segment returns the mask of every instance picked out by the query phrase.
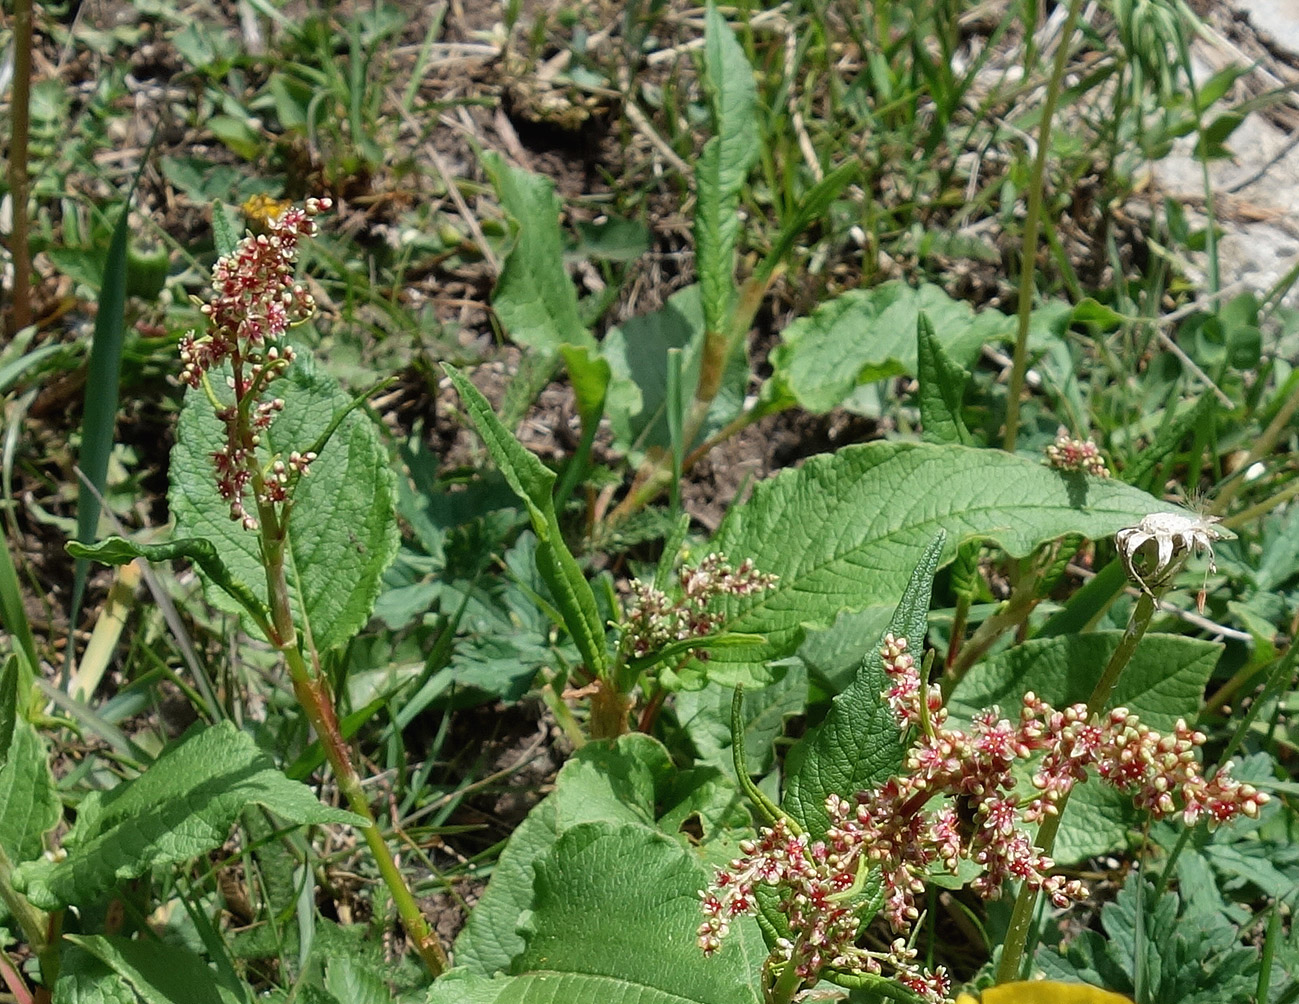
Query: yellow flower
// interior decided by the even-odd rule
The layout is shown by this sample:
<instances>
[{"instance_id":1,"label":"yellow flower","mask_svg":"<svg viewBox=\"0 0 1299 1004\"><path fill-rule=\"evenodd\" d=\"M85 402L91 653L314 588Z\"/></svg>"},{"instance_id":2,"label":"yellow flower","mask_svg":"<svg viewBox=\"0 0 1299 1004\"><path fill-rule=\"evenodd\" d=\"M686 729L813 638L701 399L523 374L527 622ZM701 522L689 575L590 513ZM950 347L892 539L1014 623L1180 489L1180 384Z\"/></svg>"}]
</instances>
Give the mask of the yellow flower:
<instances>
[{"instance_id":1,"label":"yellow flower","mask_svg":"<svg viewBox=\"0 0 1299 1004\"><path fill-rule=\"evenodd\" d=\"M1017 981L990 988L983 991L979 1000L965 993L957 997L956 1004L1131 1004L1130 999L1114 992L1083 984L1070 984L1051 981Z\"/></svg>"}]
</instances>

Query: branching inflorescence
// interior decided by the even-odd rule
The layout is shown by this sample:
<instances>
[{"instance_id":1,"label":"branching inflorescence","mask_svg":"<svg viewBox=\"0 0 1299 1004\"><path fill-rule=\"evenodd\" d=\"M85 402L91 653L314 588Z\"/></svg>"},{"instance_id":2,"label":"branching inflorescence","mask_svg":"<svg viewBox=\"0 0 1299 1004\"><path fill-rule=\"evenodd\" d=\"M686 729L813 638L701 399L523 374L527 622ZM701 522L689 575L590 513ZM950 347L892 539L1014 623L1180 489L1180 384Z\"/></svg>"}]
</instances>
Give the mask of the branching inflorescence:
<instances>
[{"instance_id":1,"label":"branching inflorescence","mask_svg":"<svg viewBox=\"0 0 1299 1004\"><path fill-rule=\"evenodd\" d=\"M880 651L889 683L883 694L904 734L916 734L903 762L907 773L847 799L832 794L825 803L831 824L822 841L793 835L783 819L740 846L744 855L718 871L713 886L702 893L705 918L698 940L706 955L718 950L733 918L756 910L755 890L761 885L776 887L792 938L777 946L806 982L828 969L891 974L923 1000L935 1004L948 1001L949 981L943 969L931 973L919 968L904 936L885 954L858 948L861 902L851 902L863 869L877 870L883 891L885 915L898 935L905 935L920 917L916 899L936 865L954 874L963 859L982 867L971 886L986 898L999 897L1006 879L1019 879L1063 907L1087 894L1081 883L1052 873L1055 862L1035 845L1026 827L1058 812L1070 789L1092 771L1159 819L1180 812L1189 826L1206 817L1212 827L1241 815L1255 817L1268 797L1223 770L1206 779L1194 752L1206 737L1179 720L1170 735L1155 732L1124 707L1093 717L1081 703L1058 711L1032 693L1025 694L1017 723L1000 717L995 708L976 716L969 731L948 727L939 689L925 684L905 639L887 635ZM1033 794L1021 797L1013 770L1017 762L1039 758L1032 779Z\"/></svg>"},{"instance_id":2,"label":"branching inflorescence","mask_svg":"<svg viewBox=\"0 0 1299 1004\"><path fill-rule=\"evenodd\" d=\"M725 615L707 609L714 598L722 595L745 596L770 589L778 582L778 576L757 571L751 560L746 559L736 568L730 567L724 555L710 552L697 566L683 568L679 574L682 597L675 599L653 585L637 581L631 583L633 598L627 609L624 621L623 647L626 656L638 658L657 651L674 642L705 637L717 631ZM707 652L694 652L695 657L706 657Z\"/></svg>"},{"instance_id":3,"label":"branching inflorescence","mask_svg":"<svg viewBox=\"0 0 1299 1004\"><path fill-rule=\"evenodd\" d=\"M285 403L281 399L264 397L269 384L284 373L294 358L292 347L280 341L288 328L309 318L316 308L312 296L294 277L300 239L316 236L315 216L331 207L331 200L312 198L268 221L265 234L247 234L230 254L221 257L213 268L212 297L201 305L208 322L202 336L191 332L181 338L179 348L183 366L181 378L193 388L200 388L211 369L228 362L231 370L225 381L234 392L234 404L213 403L226 431L226 444L212 455L219 493L230 505L230 516L250 530L259 527L258 519L246 503L250 491L256 505L275 505L287 501L293 480L306 474L315 456L310 452L273 456L263 465L256 457L263 435Z\"/></svg>"}]
</instances>

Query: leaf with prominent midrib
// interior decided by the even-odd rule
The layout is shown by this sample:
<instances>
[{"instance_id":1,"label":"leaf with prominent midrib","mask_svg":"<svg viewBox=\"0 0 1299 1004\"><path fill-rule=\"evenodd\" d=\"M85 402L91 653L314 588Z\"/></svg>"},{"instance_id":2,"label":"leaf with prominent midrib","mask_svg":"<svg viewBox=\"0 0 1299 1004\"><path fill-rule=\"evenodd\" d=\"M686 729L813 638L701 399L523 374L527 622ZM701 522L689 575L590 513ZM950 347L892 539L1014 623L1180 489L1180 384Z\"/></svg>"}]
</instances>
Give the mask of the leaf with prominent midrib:
<instances>
[{"instance_id":1,"label":"leaf with prominent midrib","mask_svg":"<svg viewBox=\"0 0 1299 1004\"><path fill-rule=\"evenodd\" d=\"M228 722L205 728L192 730L139 776L103 794L94 793L80 804L77 823L65 840L66 858L58 862L43 858L23 864L15 874L15 883L38 908L53 909L89 901L123 881L142 875L156 865L186 861L223 844L232 824L249 804L261 804L290 823L341 823L365 825L359 816L321 804L306 786L285 777L247 735Z\"/></svg>"},{"instance_id":2,"label":"leaf with prominent midrib","mask_svg":"<svg viewBox=\"0 0 1299 1004\"><path fill-rule=\"evenodd\" d=\"M724 597L715 604L725 631L765 636L765 644L718 649L702 668L711 680L749 685L770 679L765 663L794 653L808 627L827 625L844 610L892 609L930 540L942 529L948 538L938 567L951 559L962 540L977 538L998 544L1013 556L1025 556L1041 543L1072 532L1097 540L1168 506L1140 490L1113 481L1061 474L1031 460L993 450L949 445L876 442L813 457L797 470L786 471L757 486L748 502L732 508L710 547L735 559L750 558L758 570L780 576L775 588L746 597Z\"/></svg>"},{"instance_id":3,"label":"leaf with prominent midrib","mask_svg":"<svg viewBox=\"0 0 1299 1004\"><path fill-rule=\"evenodd\" d=\"M514 218L516 241L506 258L492 296L492 307L512 341L553 355L564 345L595 347L594 340L579 316L577 293L565 269L563 237L559 227L560 204L550 178L510 166L500 155L488 152L482 161L494 184L503 207Z\"/></svg>"},{"instance_id":4,"label":"leaf with prominent midrib","mask_svg":"<svg viewBox=\"0 0 1299 1004\"><path fill-rule=\"evenodd\" d=\"M706 7L705 56L705 85L712 109L715 135L708 140L696 165L696 208L694 222L695 251L706 327L710 333L722 331L734 298L735 248L740 226L738 195L761 149L757 125L757 97L753 71L732 31L711 1Z\"/></svg>"},{"instance_id":5,"label":"leaf with prominent midrib","mask_svg":"<svg viewBox=\"0 0 1299 1004\"><path fill-rule=\"evenodd\" d=\"M61 807L48 764L48 754L44 741L26 721L18 720L13 731L8 760L0 770L0 846L14 865L39 858L44 850L43 835L59 822Z\"/></svg>"},{"instance_id":6,"label":"leaf with prominent midrib","mask_svg":"<svg viewBox=\"0 0 1299 1004\"><path fill-rule=\"evenodd\" d=\"M187 947L158 940L134 940L118 937L64 935L67 939L105 964L134 990L143 1004L244 1004L249 995L222 985L214 972L203 959Z\"/></svg>"},{"instance_id":7,"label":"leaf with prominent midrib","mask_svg":"<svg viewBox=\"0 0 1299 1004\"><path fill-rule=\"evenodd\" d=\"M395 556L399 543L395 511L395 476L372 419L357 409L348 413L295 490L289 536L291 559L287 574L296 620L301 628L304 612L317 648L323 651L348 642L366 623L379 593L381 575ZM211 455L225 444L224 428L203 391L188 391L177 426L177 442L172 452L169 503L176 522L176 536L211 540L233 579L246 585L263 605L267 596L259 535L230 519L229 505L217 492ZM286 404L264 437L283 456L309 450L339 412L353 403L332 378L318 372L302 352L286 374L272 385L272 392ZM203 575L207 599L222 610L239 613L242 606ZM229 393L223 385L215 387L218 396Z\"/></svg>"},{"instance_id":8,"label":"leaf with prominent midrib","mask_svg":"<svg viewBox=\"0 0 1299 1004\"><path fill-rule=\"evenodd\" d=\"M834 699L825 719L791 750L786 765L788 780L782 808L815 838L823 836L829 823L825 802L832 793L848 799L859 790L869 789L897 774L905 751L903 736L895 716L881 695L887 683L878 644L864 658L852 684ZM887 630L907 640L916 659L921 659L934 576L945 539L942 533L930 542L916 565Z\"/></svg>"}]
</instances>

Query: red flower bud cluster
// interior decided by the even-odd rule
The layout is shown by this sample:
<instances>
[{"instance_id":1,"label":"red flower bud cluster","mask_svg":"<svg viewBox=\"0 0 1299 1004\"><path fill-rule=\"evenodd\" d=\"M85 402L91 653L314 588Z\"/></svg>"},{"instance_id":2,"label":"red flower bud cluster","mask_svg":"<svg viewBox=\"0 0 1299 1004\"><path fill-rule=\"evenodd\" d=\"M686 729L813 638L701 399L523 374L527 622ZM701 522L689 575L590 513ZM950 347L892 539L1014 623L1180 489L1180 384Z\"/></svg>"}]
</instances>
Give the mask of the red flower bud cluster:
<instances>
[{"instance_id":1,"label":"red flower bud cluster","mask_svg":"<svg viewBox=\"0 0 1299 1004\"><path fill-rule=\"evenodd\" d=\"M287 500L290 474L305 475L314 453L292 454L287 462L274 458L264 471L255 457L263 433L285 404L280 398L263 398L268 385L288 368L294 357L292 346L278 344L289 327L310 317L316 307L310 293L293 279L300 239L317 235L316 216L332 206L330 198L309 198L302 207L291 207L267 223L265 234L244 236L231 254L219 258L213 270L212 297L200 307L208 322L201 337L191 332L180 338L181 379L197 390L211 369L228 361L232 370L225 383L234 393L234 403L216 412L226 428L226 444L212 455L219 495L229 502L231 518L254 530L259 522L249 510L245 497L251 492L258 504L276 504Z\"/></svg>"},{"instance_id":2,"label":"red flower bud cluster","mask_svg":"<svg viewBox=\"0 0 1299 1004\"><path fill-rule=\"evenodd\" d=\"M904 760L907 773L847 799L831 794L826 804L830 825L823 840L809 843L806 836L792 837L784 820L740 847L745 855L718 872L713 886L703 893L705 921L699 930L700 947L708 954L718 949L733 917L755 910L754 890L759 883L777 887L794 941L782 949L807 980L824 968L879 970L882 960L926 1002L946 1001L945 973L927 974L903 961L884 960L855 946L860 922L851 896L864 869L877 871L883 886L885 914L896 931L907 932L920 917L916 899L936 865L954 874L963 859L982 867L971 886L987 899L1000 895L1006 879L1019 879L1063 907L1087 894L1081 883L1052 874L1054 862L1035 845L1026 827L1057 811L1067 792L1091 770L1158 818L1180 811L1188 825L1206 816L1212 826L1240 815L1255 817L1269 796L1221 771L1207 780L1193 752L1206 738L1179 720L1170 736L1155 732L1122 707L1096 720L1081 703L1058 711L1032 693L1025 695L1017 723L1000 718L995 708L975 716L969 731L949 727L938 688L924 684L905 640L888 634L880 651L889 684L881 695L895 713L901 732L917 734ZM1040 757L1032 783L1038 794L1021 800L1013 770L1017 762Z\"/></svg>"},{"instance_id":3,"label":"red flower bud cluster","mask_svg":"<svg viewBox=\"0 0 1299 1004\"><path fill-rule=\"evenodd\" d=\"M633 598L624 617L623 651L626 656L638 658L659 650L669 643L704 637L713 633L721 626L723 614L707 610L713 598L723 595L745 596L773 588L779 576L758 572L749 558L733 569L722 554L710 553L697 566L682 569L679 575L682 596L675 599L652 585L636 581L631 582Z\"/></svg>"},{"instance_id":4,"label":"red flower bud cluster","mask_svg":"<svg viewBox=\"0 0 1299 1004\"><path fill-rule=\"evenodd\" d=\"M1083 440L1071 438L1066 429L1060 428L1054 443L1046 447L1045 453L1049 465L1057 470L1082 472L1105 478L1110 477L1110 472L1095 442L1091 439Z\"/></svg>"}]
</instances>

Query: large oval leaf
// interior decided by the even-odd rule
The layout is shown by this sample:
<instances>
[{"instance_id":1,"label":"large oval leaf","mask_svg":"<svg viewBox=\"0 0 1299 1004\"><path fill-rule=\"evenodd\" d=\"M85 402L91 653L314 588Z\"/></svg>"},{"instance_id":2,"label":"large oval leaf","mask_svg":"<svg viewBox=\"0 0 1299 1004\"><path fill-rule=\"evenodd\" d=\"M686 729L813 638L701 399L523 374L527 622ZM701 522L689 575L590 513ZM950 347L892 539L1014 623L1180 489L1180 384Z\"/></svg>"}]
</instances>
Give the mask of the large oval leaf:
<instances>
[{"instance_id":1,"label":"large oval leaf","mask_svg":"<svg viewBox=\"0 0 1299 1004\"><path fill-rule=\"evenodd\" d=\"M727 683L760 684L768 679L764 663L794 653L807 626L826 626L843 610L879 609L883 626L929 541L942 529L948 533L940 565L950 561L962 540L977 538L994 542L1014 556L1025 556L1043 542L1073 532L1096 540L1169 506L1138 489L1117 482L1058 473L1035 461L994 450L950 445L879 442L811 458L803 466L758 485L749 501L731 511L711 547L736 559L751 558L759 570L780 576L775 589L745 597L728 597L718 602L725 631L765 635L765 644L715 650L705 668L709 678Z\"/></svg>"}]
</instances>

